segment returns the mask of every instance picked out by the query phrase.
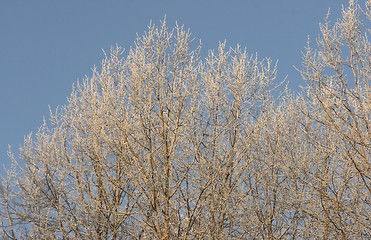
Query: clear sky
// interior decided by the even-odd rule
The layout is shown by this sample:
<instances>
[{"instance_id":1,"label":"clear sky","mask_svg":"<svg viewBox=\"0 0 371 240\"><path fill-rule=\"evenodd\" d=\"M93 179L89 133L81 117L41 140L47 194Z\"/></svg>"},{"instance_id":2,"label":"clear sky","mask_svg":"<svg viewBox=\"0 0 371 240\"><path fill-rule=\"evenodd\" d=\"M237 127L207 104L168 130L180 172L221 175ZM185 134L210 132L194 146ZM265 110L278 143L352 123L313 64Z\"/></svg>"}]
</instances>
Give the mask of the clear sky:
<instances>
[{"instance_id":1,"label":"clear sky","mask_svg":"<svg viewBox=\"0 0 371 240\"><path fill-rule=\"evenodd\" d=\"M306 45L309 34L313 41L319 33L319 22L323 22L326 13L331 9L331 19L333 23L340 15L341 4L347 5L347 0L174 0L99 0L30 1L0 0L0 163L9 167L9 160L6 153L8 144L12 145L12 149L16 152L23 140L24 135L36 131L42 123L43 116L48 117L49 104L53 110L59 105L64 105L71 91L72 84L91 74L91 68L95 65L99 66L103 54L102 49L109 50L110 46L120 45L127 49L132 45L137 33L141 35L146 29L151 20L157 24L166 16L168 24L172 27L176 21L190 29L195 39L202 41L204 52L217 47L219 41L227 40L228 45L234 46L238 43L250 53L258 53L260 57L270 57L274 60L279 60L279 77L288 76L290 89L299 90L298 86L304 84L292 66L301 66L301 53Z\"/></svg>"}]
</instances>

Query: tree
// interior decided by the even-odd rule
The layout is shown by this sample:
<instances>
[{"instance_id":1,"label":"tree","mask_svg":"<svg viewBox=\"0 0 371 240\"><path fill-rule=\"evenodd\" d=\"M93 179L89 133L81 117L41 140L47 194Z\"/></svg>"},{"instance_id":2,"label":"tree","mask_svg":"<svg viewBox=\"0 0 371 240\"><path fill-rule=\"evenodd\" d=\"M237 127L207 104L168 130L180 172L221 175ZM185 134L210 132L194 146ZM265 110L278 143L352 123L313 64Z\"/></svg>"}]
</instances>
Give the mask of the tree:
<instances>
[{"instance_id":1,"label":"tree","mask_svg":"<svg viewBox=\"0 0 371 240\"><path fill-rule=\"evenodd\" d=\"M306 119L303 127L314 150L318 152L315 160L310 164L314 170L311 174L316 194L319 199L310 212L314 216L321 222L324 236L335 238L341 237L345 239L364 238L369 238L371 233L370 203L371 189L371 124L370 120L371 114L371 46L366 35L370 30L370 1L366 4L365 21L364 26L361 20L362 9L351 0L348 6L342 10L342 19L337 21L332 28L327 17L325 24L321 25L321 36L318 40L318 51L313 50L308 46L304 56L302 76L309 84L305 92L306 100L301 107Z\"/></svg>"},{"instance_id":2,"label":"tree","mask_svg":"<svg viewBox=\"0 0 371 240\"><path fill-rule=\"evenodd\" d=\"M10 237L16 238L18 231L23 237L42 238L95 238L99 239L144 238L172 239L177 238L203 238L210 235L215 238L238 235L238 219L232 211L240 205L236 194L244 191L241 179L246 163L244 141L249 134L249 118L257 117L269 100L269 89L276 72L269 59L262 61L248 55L239 48L227 50L223 42L216 53L211 51L204 64L200 60L198 47L194 50L190 49L190 33L179 26L169 32L164 21L160 28L150 26L147 33L136 41L136 47L130 50L126 59L122 60L122 48L116 48L103 60L101 72L95 69L92 77L75 87L66 107L51 116L52 129L44 124L34 139L29 134L21 151L24 167L17 165L17 171L10 173L9 180L4 182L4 212L3 231Z\"/></svg>"},{"instance_id":3,"label":"tree","mask_svg":"<svg viewBox=\"0 0 371 240\"><path fill-rule=\"evenodd\" d=\"M371 95L370 90L370 45L367 39L369 27L361 25L361 8L351 1L349 7L343 10L343 17L331 28L328 21L322 26L317 52L308 47L303 59L302 77L309 83L300 96L293 96L286 90L276 98L272 93L280 83L275 83L277 69L270 59L259 60L257 56L251 56L239 47L227 48L226 43L221 43L216 51L210 51L205 60L200 59L200 45L192 48L191 33L179 26L169 31L164 20L160 27L151 24L144 36L138 38L125 58L121 47L113 48L102 62L101 70L94 69L92 76L75 86L66 106L50 114L50 123L45 122L36 135L27 135L19 159L11 155L14 164L2 181L0 196L1 237L12 239L26 238L45 239L294 239L321 238L366 239L371 237L370 208L370 138ZM366 5L365 21L371 20L370 5Z\"/></svg>"}]
</instances>

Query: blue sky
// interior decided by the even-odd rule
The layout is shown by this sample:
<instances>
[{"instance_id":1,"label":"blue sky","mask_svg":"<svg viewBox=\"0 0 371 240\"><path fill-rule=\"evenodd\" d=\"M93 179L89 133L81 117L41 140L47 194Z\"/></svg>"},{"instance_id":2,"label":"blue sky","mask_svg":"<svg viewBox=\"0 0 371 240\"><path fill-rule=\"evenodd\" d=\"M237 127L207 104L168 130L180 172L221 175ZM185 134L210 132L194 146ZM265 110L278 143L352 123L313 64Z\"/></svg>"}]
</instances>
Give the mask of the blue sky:
<instances>
[{"instance_id":1,"label":"blue sky","mask_svg":"<svg viewBox=\"0 0 371 240\"><path fill-rule=\"evenodd\" d=\"M16 152L23 140L24 135L36 131L42 123L43 116L48 117L49 104L53 110L59 105L64 105L71 91L72 84L91 74L91 68L95 65L99 66L103 54L102 49L109 50L110 46L120 45L127 49L133 44L137 34L142 35L151 20L157 24L166 16L170 28L177 22L190 29L196 40L201 40L204 52L217 47L219 41L227 40L228 45L234 46L238 43L250 53L257 53L261 58L268 57L279 61L278 69L280 79L288 75L289 87L298 92L298 86L304 84L292 66L301 66L301 55L310 34L313 43L319 32L318 22L322 22L330 7L332 23L340 16L341 3L347 5L346 0L216 0L147 0L119 0L100 1L96 0L32 1L0 0L0 161L1 165L9 166L9 160L6 153L8 144L12 145L12 149Z\"/></svg>"}]
</instances>

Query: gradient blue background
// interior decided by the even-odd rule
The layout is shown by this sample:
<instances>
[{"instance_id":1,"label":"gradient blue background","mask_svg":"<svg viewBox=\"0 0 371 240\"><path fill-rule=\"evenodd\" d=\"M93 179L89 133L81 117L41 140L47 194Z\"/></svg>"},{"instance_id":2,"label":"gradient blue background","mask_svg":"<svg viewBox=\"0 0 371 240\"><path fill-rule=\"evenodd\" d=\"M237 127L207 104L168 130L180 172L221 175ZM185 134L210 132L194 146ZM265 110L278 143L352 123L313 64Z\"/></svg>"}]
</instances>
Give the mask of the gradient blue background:
<instances>
[{"instance_id":1,"label":"gradient blue background","mask_svg":"<svg viewBox=\"0 0 371 240\"><path fill-rule=\"evenodd\" d=\"M120 45L127 49L132 45L137 33L141 35L146 29L151 19L157 25L166 15L169 26L174 26L175 21L190 29L196 40L202 39L204 54L209 49L215 49L220 41L227 40L228 45L234 46L238 43L250 53L258 53L260 57L268 56L275 60L279 59L279 76L282 80L287 74L290 88L297 92L303 83L293 66L301 67L301 53L306 45L309 34L313 43L319 32L319 22L322 22L330 7L332 23L340 16L341 4L347 5L347 0L227 0L223 1L189 0L157 0L106 1L100 0L28 1L0 0L0 164L9 167L9 159L6 154L9 143L16 154L25 134L36 131L42 123L43 116L48 117L50 104L52 109L65 104L73 83L91 75L91 68L95 65L99 66L103 55L102 49L109 50L110 46Z\"/></svg>"}]
</instances>

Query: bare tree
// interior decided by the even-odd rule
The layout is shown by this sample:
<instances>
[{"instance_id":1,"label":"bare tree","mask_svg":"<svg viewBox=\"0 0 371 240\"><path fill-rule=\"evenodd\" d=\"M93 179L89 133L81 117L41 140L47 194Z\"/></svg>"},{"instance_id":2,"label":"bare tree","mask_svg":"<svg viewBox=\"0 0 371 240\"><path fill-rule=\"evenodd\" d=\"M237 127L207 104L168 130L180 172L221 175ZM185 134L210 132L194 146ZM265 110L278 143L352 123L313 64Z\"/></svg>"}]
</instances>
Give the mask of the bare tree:
<instances>
[{"instance_id":1,"label":"bare tree","mask_svg":"<svg viewBox=\"0 0 371 240\"><path fill-rule=\"evenodd\" d=\"M276 71L269 59L262 61L248 55L239 48L228 50L223 42L216 53L211 52L204 63L200 61L199 47L191 50L190 33L179 27L169 31L164 22L160 28L151 25L145 35L138 39L126 58L122 60L122 48L116 48L102 61L102 71L94 70L92 77L75 86L67 106L51 115L52 128L45 123L36 135L27 137L21 151L22 166L15 161L14 171L3 182L2 217L3 233L11 238L25 237L38 238L93 238L98 239L145 238L166 239L241 236L239 218L235 213L242 203L239 195L246 191L241 185L241 176L246 169L245 150L244 142L250 131L247 127L251 118L257 117L270 98L269 93Z\"/></svg>"},{"instance_id":2,"label":"bare tree","mask_svg":"<svg viewBox=\"0 0 371 240\"><path fill-rule=\"evenodd\" d=\"M241 47L229 48L222 42L216 51L210 51L205 60L200 57L201 46L194 46L189 32L178 26L169 31L164 20L160 28L150 24L148 31L137 39L125 58L121 47L113 48L103 61L100 70L94 69L92 76L75 86L66 106L51 114L49 123L45 122L36 135L26 136L19 159L11 155L13 166L1 182L0 237L12 239L288 239L367 239L371 237L370 208L370 138L371 95L370 90L370 45L367 39L370 4L366 5L365 12L351 0L349 7L343 9L343 17L331 28L328 19L321 29L317 52L308 47L304 57L302 75L310 84L299 97L291 96L286 89L279 97L273 97L277 69L270 59L259 60L257 56L250 56Z\"/></svg>"},{"instance_id":3,"label":"bare tree","mask_svg":"<svg viewBox=\"0 0 371 240\"><path fill-rule=\"evenodd\" d=\"M317 153L311 164L311 180L316 198L309 212L323 226L318 228L326 238L337 238L350 239L359 238L366 239L371 237L371 161L371 90L370 86L371 74L371 47L367 35L370 30L369 1L366 7L366 14L363 18L362 10L354 1L350 1L349 7L343 7L342 18L331 27L327 17L325 24L320 26L321 34L317 41L319 50L313 50L308 46L304 56L302 76L310 83L305 93L307 101L300 107L306 119L303 123L303 128L313 149Z\"/></svg>"}]
</instances>

